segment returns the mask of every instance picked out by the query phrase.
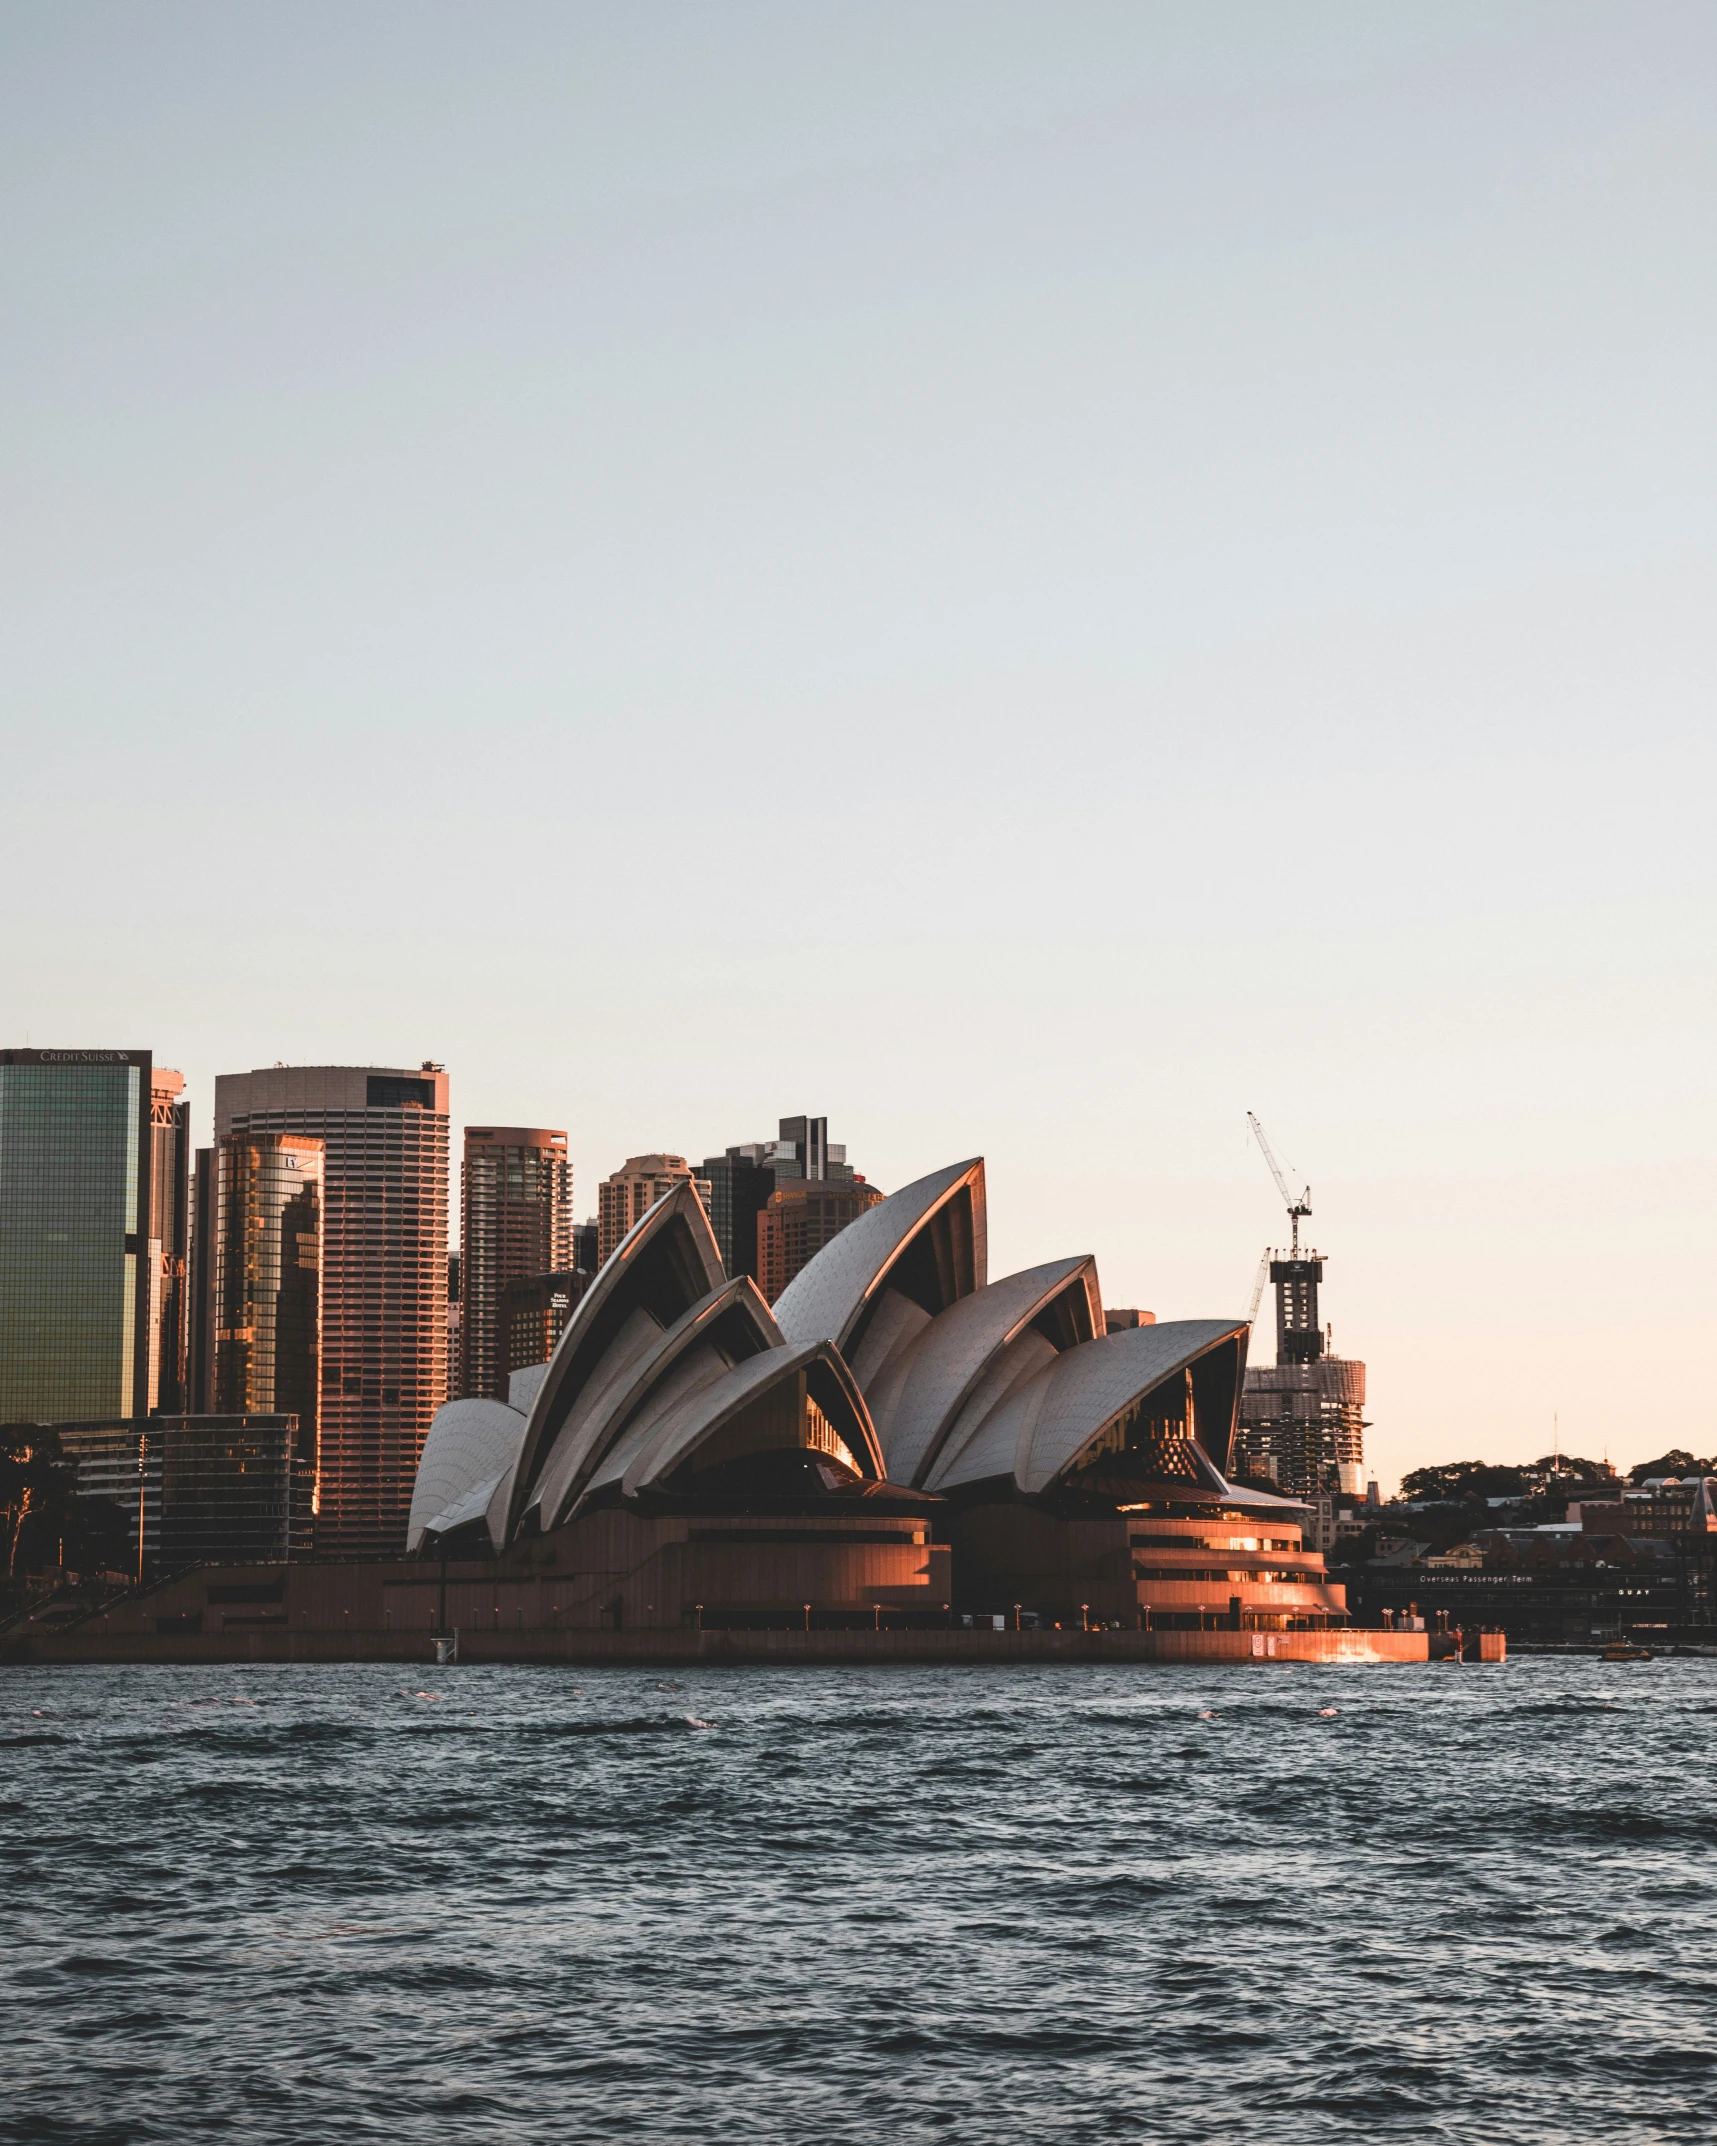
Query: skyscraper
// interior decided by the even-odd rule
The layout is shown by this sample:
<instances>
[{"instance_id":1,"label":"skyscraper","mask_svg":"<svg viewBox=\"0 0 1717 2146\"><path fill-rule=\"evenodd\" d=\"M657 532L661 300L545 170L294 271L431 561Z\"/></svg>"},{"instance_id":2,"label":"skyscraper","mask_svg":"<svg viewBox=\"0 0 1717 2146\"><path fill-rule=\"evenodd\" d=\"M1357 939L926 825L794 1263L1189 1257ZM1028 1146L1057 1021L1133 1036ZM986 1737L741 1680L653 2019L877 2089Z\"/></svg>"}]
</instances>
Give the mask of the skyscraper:
<instances>
[{"instance_id":1,"label":"skyscraper","mask_svg":"<svg viewBox=\"0 0 1717 2146\"><path fill-rule=\"evenodd\" d=\"M1236 1441L1236 1460L1253 1474L1274 1481L1291 1496L1358 1494L1364 1486L1365 1363L1329 1353L1327 1331L1320 1323L1319 1290L1324 1264L1321 1254L1295 1246L1289 1256L1272 1258L1269 1271L1276 1295L1277 1364L1246 1369Z\"/></svg>"},{"instance_id":2,"label":"skyscraper","mask_svg":"<svg viewBox=\"0 0 1717 2146\"><path fill-rule=\"evenodd\" d=\"M462 1391L465 1396L506 1398L508 1369L501 1350L501 1300L506 1284L573 1268L573 1172L564 1131L513 1127L467 1127L464 1140L460 1282L463 1359Z\"/></svg>"},{"instance_id":3,"label":"skyscraper","mask_svg":"<svg viewBox=\"0 0 1717 2146\"><path fill-rule=\"evenodd\" d=\"M179 1398L182 1375L185 1125L181 1075L154 1070L149 1050L0 1050L0 1421L67 1421L136 1418Z\"/></svg>"},{"instance_id":4,"label":"skyscraper","mask_svg":"<svg viewBox=\"0 0 1717 2146\"><path fill-rule=\"evenodd\" d=\"M779 1183L797 1178L851 1180L855 1173L847 1161L845 1145L827 1141L827 1118L796 1115L778 1120L778 1140L770 1145L769 1155Z\"/></svg>"},{"instance_id":5,"label":"skyscraper","mask_svg":"<svg viewBox=\"0 0 1717 2146\"><path fill-rule=\"evenodd\" d=\"M772 1143L749 1143L729 1147L723 1155L704 1158L702 1174L712 1188L707 1210L727 1274L731 1279L744 1272L756 1277L758 1270L758 1218L776 1185Z\"/></svg>"},{"instance_id":6,"label":"skyscraper","mask_svg":"<svg viewBox=\"0 0 1717 2146\"><path fill-rule=\"evenodd\" d=\"M593 1277L588 1274L565 1270L517 1278L507 1283L501 1291L498 1326L498 1384L504 1398L512 1373L546 1363L552 1356L573 1312Z\"/></svg>"},{"instance_id":7,"label":"skyscraper","mask_svg":"<svg viewBox=\"0 0 1717 2146\"><path fill-rule=\"evenodd\" d=\"M801 1180L850 1183L856 1178L843 1145L828 1142L826 1117L799 1115L779 1119L777 1140L729 1146L724 1155L705 1158L702 1169L711 1191L705 1204L728 1276L748 1273L760 1278L759 1223L776 1187Z\"/></svg>"},{"instance_id":8,"label":"skyscraper","mask_svg":"<svg viewBox=\"0 0 1717 2146\"><path fill-rule=\"evenodd\" d=\"M861 1178L844 1180L792 1179L778 1185L759 1217L758 1286L772 1305L798 1273L832 1239L884 1196Z\"/></svg>"},{"instance_id":9,"label":"skyscraper","mask_svg":"<svg viewBox=\"0 0 1717 2146\"><path fill-rule=\"evenodd\" d=\"M599 1185L598 1265L604 1263L644 1213L682 1181L692 1180L707 1213L712 1199L708 1180L694 1175L685 1157L676 1154L654 1153L629 1158L622 1168Z\"/></svg>"},{"instance_id":10,"label":"skyscraper","mask_svg":"<svg viewBox=\"0 0 1717 2146\"><path fill-rule=\"evenodd\" d=\"M151 1077L148 1252L151 1296L149 1315L151 1359L148 1369L150 1411L173 1415L186 1409L188 1318L189 1184L189 1104L183 1099L184 1079L178 1072L156 1067Z\"/></svg>"},{"instance_id":11,"label":"skyscraper","mask_svg":"<svg viewBox=\"0 0 1717 2146\"><path fill-rule=\"evenodd\" d=\"M312 1469L316 1461L320 1374L320 1244L324 1148L321 1140L298 1134L230 1134L218 1144L213 1266L211 1413L224 1417L291 1415L297 1418L296 1456Z\"/></svg>"},{"instance_id":12,"label":"skyscraper","mask_svg":"<svg viewBox=\"0 0 1717 2146\"><path fill-rule=\"evenodd\" d=\"M214 1148L197 1148L190 1183L190 1237L188 1263L186 1334L186 1408L188 1413L207 1413L211 1407L212 1365L211 1322L213 1287L217 1177Z\"/></svg>"},{"instance_id":13,"label":"skyscraper","mask_svg":"<svg viewBox=\"0 0 1717 2146\"><path fill-rule=\"evenodd\" d=\"M238 1134L299 1134L323 1141L318 1553L339 1556L382 1556L402 1550L416 1464L434 1412L446 1396L449 1085L444 1069L427 1061L419 1069L280 1066L216 1079L216 1141Z\"/></svg>"}]
</instances>

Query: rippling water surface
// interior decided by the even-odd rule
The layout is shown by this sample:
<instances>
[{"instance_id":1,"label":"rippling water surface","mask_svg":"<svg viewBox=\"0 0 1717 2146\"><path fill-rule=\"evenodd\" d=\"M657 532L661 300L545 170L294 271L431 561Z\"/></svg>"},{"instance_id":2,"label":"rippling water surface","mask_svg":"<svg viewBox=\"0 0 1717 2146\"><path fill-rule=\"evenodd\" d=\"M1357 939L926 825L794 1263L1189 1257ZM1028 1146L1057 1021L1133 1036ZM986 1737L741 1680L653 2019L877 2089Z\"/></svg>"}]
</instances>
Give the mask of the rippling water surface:
<instances>
[{"instance_id":1,"label":"rippling water surface","mask_svg":"<svg viewBox=\"0 0 1717 2146\"><path fill-rule=\"evenodd\" d=\"M431 2142L473 2146L588 2140L1023 2141L1706 2140L1717 2134L1715 1664L1518 1660L1504 1667L590 1671L466 1667L14 1668L0 1671L4 2142Z\"/></svg>"}]
</instances>

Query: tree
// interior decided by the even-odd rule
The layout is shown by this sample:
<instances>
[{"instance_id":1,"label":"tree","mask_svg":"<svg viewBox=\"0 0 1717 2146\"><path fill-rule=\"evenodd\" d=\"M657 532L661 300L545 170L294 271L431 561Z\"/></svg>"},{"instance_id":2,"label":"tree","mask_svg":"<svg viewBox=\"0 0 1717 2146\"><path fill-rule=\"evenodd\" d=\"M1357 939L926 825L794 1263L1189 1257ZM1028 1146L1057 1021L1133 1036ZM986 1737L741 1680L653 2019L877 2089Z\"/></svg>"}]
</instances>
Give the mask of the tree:
<instances>
[{"instance_id":1,"label":"tree","mask_svg":"<svg viewBox=\"0 0 1717 2146\"><path fill-rule=\"evenodd\" d=\"M1403 1478L1402 1493L1410 1501L1459 1501L1471 1498L1525 1497L1529 1486L1519 1470L1474 1460L1427 1467L1409 1473Z\"/></svg>"},{"instance_id":2,"label":"tree","mask_svg":"<svg viewBox=\"0 0 1717 2146\"><path fill-rule=\"evenodd\" d=\"M1522 1471L1530 1484L1539 1489L1547 1489L1553 1486L1578 1483L1611 1488L1619 1487L1615 1469L1606 1461L1595 1461L1575 1455L1544 1455Z\"/></svg>"},{"instance_id":3,"label":"tree","mask_svg":"<svg viewBox=\"0 0 1717 2146\"><path fill-rule=\"evenodd\" d=\"M1699 1476L1717 1473L1717 1461L1701 1459L1682 1449L1673 1449L1656 1459L1640 1463L1629 1471L1629 1482L1637 1486L1652 1478Z\"/></svg>"},{"instance_id":4,"label":"tree","mask_svg":"<svg viewBox=\"0 0 1717 2146\"><path fill-rule=\"evenodd\" d=\"M57 1434L47 1426L17 1425L0 1427L0 1524L3 1528L7 1579L13 1579L20 1538L26 1522L58 1518L70 1508L75 1498L75 1471L67 1464Z\"/></svg>"}]
</instances>

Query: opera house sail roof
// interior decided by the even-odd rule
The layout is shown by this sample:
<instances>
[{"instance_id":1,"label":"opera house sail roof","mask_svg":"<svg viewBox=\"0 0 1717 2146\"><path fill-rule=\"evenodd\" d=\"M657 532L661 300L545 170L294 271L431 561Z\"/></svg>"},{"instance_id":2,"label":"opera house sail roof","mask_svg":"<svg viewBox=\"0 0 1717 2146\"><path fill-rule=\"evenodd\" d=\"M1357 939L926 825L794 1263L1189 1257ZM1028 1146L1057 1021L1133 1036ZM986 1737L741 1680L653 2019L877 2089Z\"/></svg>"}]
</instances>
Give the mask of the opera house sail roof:
<instances>
[{"instance_id":1,"label":"opera house sail roof","mask_svg":"<svg viewBox=\"0 0 1717 2146\"><path fill-rule=\"evenodd\" d=\"M848 1227L803 1268L776 1303L774 1312L784 1334L794 1341L829 1340L842 1350L866 1390L884 1364L937 1314L985 1285L987 1274L987 1225L983 1161L979 1158L932 1173L882 1201Z\"/></svg>"},{"instance_id":2,"label":"opera house sail roof","mask_svg":"<svg viewBox=\"0 0 1717 2146\"><path fill-rule=\"evenodd\" d=\"M852 1495L1076 1499L1122 1509L1143 1483L1176 1480L1190 1496L1236 1496L1224 1478L1243 1373L1247 1326L1230 1320L1189 1320L1106 1333L1095 1261L1080 1254L989 1281L984 1161L978 1157L933 1172L879 1202L808 1262L771 1310L747 1275L728 1280L695 1186L681 1182L631 1228L577 1305L550 1363L515 1375L507 1401L452 1401L438 1414L422 1458L411 1514L410 1548L483 1532L496 1549L617 1501L752 1499L768 1484L808 1497Z\"/></svg>"},{"instance_id":3,"label":"opera house sail roof","mask_svg":"<svg viewBox=\"0 0 1717 2146\"><path fill-rule=\"evenodd\" d=\"M862 1392L838 1349L821 1340L791 1345L749 1275L727 1279L694 1186L677 1185L633 1226L581 1299L549 1364L513 1376L508 1401L455 1401L439 1411L419 1468L407 1548L445 1539L480 1522L497 1550L527 1532L547 1532L604 1499L755 1491L759 1474L827 1494L849 1485L884 1482L884 1463Z\"/></svg>"}]
</instances>

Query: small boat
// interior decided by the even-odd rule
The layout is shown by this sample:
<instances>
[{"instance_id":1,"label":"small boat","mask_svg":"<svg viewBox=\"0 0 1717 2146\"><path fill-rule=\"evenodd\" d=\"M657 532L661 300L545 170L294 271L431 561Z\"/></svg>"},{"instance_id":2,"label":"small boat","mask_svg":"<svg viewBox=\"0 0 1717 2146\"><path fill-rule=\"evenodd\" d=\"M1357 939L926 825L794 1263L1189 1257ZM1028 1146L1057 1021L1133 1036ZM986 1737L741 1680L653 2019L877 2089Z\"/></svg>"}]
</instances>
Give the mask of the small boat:
<instances>
[{"instance_id":1,"label":"small boat","mask_svg":"<svg viewBox=\"0 0 1717 2146\"><path fill-rule=\"evenodd\" d=\"M1607 1662L1650 1661L1655 1658L1652 1648L1625 1642L1618 1641L1609 1645L1603 1650L1601 1658Z\"/></svg>"}]
</instances>

